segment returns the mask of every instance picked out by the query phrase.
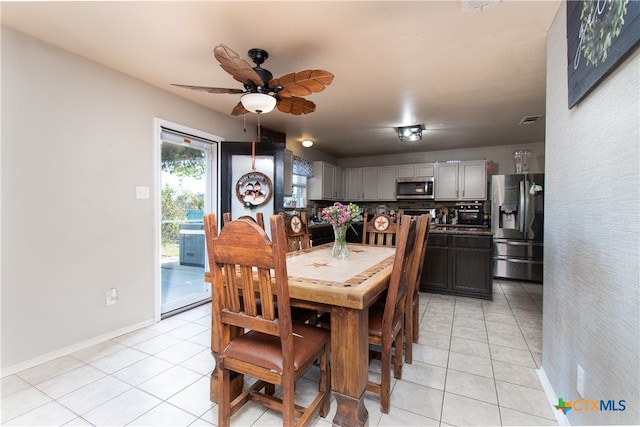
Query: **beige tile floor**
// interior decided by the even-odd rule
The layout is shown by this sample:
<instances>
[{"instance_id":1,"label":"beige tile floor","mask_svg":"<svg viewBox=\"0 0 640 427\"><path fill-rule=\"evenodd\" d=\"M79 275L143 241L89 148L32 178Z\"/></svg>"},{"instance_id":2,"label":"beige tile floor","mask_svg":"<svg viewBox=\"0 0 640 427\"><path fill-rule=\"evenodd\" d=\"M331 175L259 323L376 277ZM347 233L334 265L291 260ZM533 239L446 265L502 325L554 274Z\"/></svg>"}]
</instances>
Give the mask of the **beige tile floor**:
<instances>
[{"instance_id":1,"label":"beige tile floor","mask_svg":"<svg viewBox=\"0 0 640 427\"><path fill-rule=\"evenodd\" d=\"M558 425L536 374L541 361L542 315L542 285L495 279L493 301L421 293L420 343L414 346L414 363L403 367L403 380L393 380L390 414L380 414L378 397L367 392L365 396L370 426ZM2 378L2 410L1 421L3 425L136 426L208 426L217 424L217 406L209 401L209 375L215 365L209 350L210 309L208 305L190 310L146 328L12 375ZM280 416L250 402L232 418L232 426L281 426ZM316 384L312 381L315 371L298 382L297 391L303 397L315 391ZM316 426L329 426L337 405L332 401L332 411L326 419L318 418Z\"/></svg>"}]
</instances>

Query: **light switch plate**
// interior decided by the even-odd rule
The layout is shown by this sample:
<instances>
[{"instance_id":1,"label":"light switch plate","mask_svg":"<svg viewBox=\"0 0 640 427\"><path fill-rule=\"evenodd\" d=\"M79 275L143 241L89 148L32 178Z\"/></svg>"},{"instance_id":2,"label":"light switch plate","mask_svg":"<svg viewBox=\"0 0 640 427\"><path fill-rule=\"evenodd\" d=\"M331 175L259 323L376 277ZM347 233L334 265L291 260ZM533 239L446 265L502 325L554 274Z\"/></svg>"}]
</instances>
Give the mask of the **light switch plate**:
<instances>
[{"instance_id":1,"label":"light switch plate","mask_svg":"<svg viewBox=\"0 0 640 427\"><path fill-rule=\"evenodd\" d=\"M136 198L139 199L149 199L149 187L143 186L137 186L136 189Z\"/></svg>"}]
</instances>

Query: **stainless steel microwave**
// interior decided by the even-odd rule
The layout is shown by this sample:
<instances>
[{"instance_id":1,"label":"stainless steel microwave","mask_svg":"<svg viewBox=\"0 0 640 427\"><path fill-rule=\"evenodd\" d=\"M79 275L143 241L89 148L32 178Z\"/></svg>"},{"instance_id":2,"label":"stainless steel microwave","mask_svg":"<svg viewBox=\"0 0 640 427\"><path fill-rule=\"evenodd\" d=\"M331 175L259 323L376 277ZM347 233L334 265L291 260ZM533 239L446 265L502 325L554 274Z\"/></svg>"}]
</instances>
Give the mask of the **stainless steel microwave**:
<instances>
[{"instance_id":1,"label":"stainless steel microwave","mask_svg":"<svg viewBox=\"0 0 640 427\"><path fill-rule=\"evenodd\" d=\"M421 177L419 178L398 178L396 185L396 200L434 200L434 177Z\"/></svg>"}]
</instances>

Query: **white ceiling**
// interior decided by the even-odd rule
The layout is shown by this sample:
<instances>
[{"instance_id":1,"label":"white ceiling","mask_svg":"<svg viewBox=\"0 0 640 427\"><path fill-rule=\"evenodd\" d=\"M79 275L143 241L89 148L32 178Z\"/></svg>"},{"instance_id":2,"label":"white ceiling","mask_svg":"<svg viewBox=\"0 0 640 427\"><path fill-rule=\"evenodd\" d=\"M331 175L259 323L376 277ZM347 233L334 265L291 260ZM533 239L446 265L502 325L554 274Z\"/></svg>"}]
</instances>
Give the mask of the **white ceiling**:
<instances>
[{"instance_id":1,"label":"white ceiling","mask_svg":"<svg viewBox=\"0 0 640 427\"><path fill-rule=\"evenodd\" d=\"M306 69L322 69L332 72L336 78L325 91L305 97L318 105L314 114L295 116L274 111L261 117L263 127L286 133L289 141L315 140L317 149L337 157L348 157L538 142L544 141L544 117L533 125L519 125L523 117L545 114L546 34L561 2L508 0L464 13L461 1L283 1L47 2L2 2L2 23L229 116L241 95L201 93L173 87L173 83L243 89L241 84L220 68L212 53L214 45L225 44L251 62L246 53L252 47L264 48L270 56L262 66L277 76ZM422 142L400 143L395 127L414 124L425 125ZM241 116L234 118L242 126Z\"/></svg>"}]
</instances>

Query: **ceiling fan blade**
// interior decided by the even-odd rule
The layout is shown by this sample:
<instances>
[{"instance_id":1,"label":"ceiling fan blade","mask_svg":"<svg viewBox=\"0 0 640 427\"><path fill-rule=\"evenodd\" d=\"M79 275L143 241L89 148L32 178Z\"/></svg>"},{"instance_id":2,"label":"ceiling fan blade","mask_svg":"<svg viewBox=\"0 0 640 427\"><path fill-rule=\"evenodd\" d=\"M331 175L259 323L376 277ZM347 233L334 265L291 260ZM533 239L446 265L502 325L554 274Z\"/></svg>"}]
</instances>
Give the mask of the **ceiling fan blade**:
<instances>
[{"instance_id":1,"label":"ceiling fan blade","mask_svg":"<svg viewBox=\"0 0 640 427\"><path fill-rule=\"evenodd\" d=\"M278 110L282 112L291 114L296 115L306 114L314 112L316 107L315 103L299 97L292 96L288 97L280 98L277 104Z\"/></svg>"},{"instance_id":2,"label":"ceiling fan blade","mask_svg":"<svg viewBox=\"0 0 640 427\"><path fill-rule=\"evenodd\" d=\"M234 79L244 84L248 81L252 82L257 86L265 86L266 82L262 82L261 78L253 69L249 63L239 56L236 52L224 45L220 44L214 48L214 56L219 61L222 68L227 72L232 75Z\"/></svg>"},{"instance_id":3,"label":"ceiling fan blade","mask_svg":"<svg viewBox=\"0 0 640 427\"><path fill-rule=\"evenodd\" d=\"M238 116L247 113L249 113L249 111L245 109L241 102L238 102L238 103L233 109L231 113L232 116Z\"/></svg>"},{"instance_id":4,"label":"ceiling fan blade","mask_svg":"<svg viewBox=\"0 0 640 427\"><path fill-rule=\"evenodd\" d=\"M213 87L199 86L186 85L178 84L171 84L174 86L180 87L193 90L198 91L216 94L240 94L246 92L240 89L222 88Z\"/></svg>"},{"instance_id":5,"label":"ceiling fan blade","mask_svg":"<svg viewBox=\"0 0 640 427\"><path fill-rule=\"evenodd\" d=\"M269 86L273 88L280 86L283 88L277 94L284 97L299 96L304 96L324 90L327 86L331 84L335 75L324 70L305 70L295 73L289 73L279 78L273 79L269 82Z\"/></svg>"}]
</instances>

